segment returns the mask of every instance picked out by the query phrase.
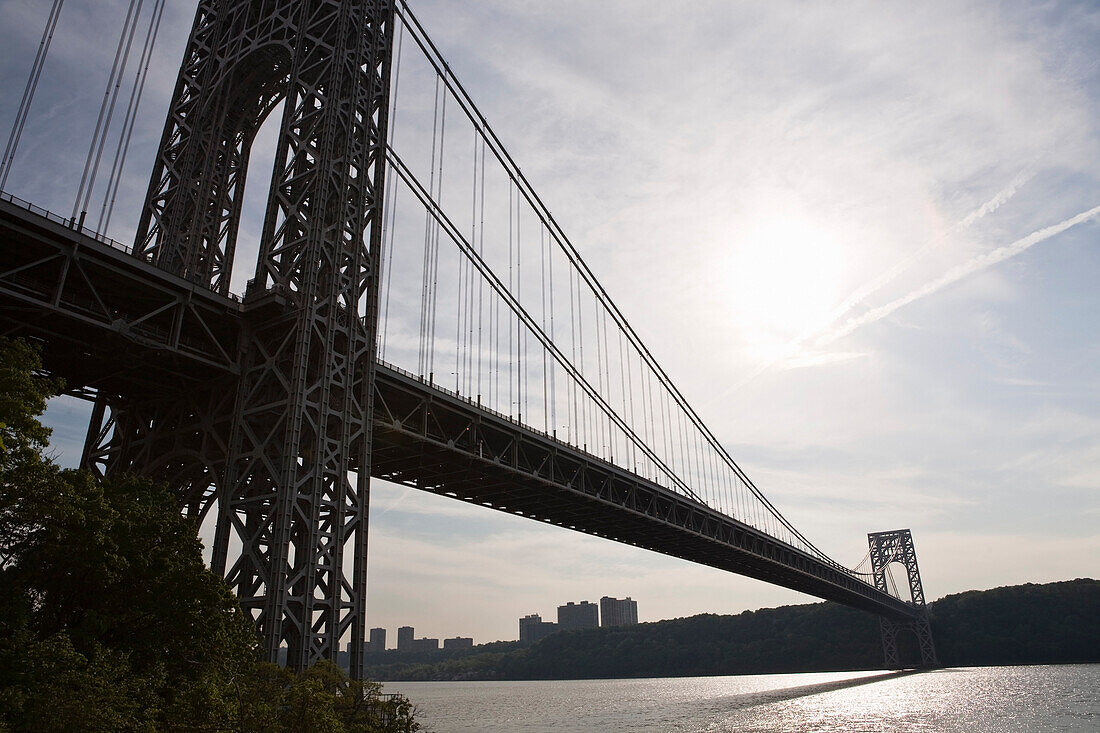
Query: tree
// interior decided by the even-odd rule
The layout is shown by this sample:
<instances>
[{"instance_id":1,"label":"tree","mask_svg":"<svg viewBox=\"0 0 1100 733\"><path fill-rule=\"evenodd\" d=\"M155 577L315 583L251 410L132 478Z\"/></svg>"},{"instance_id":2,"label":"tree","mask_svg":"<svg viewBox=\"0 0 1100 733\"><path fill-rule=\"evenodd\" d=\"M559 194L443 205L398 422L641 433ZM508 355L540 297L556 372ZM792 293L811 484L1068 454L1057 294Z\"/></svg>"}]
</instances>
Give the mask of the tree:
<instances>
[{"instance_id":1,"label":"tree","mask_svg":"<svg viewBox=\"0 0 1100 733\"><path fill-rule=\"evenodd\" d=\"M36 375L42 366L37 352L22 342L0 340L0 731L76 730L83 731L416 731L407 700L403 714L382 720L371 712L385 708L376 684L352 682L336 667L321 665L299 676L256 661L257 631L224 582L205 567L195 524L180 514L174 497L163 487L140 477L122 476L99 482L89 472L60 469L44 456L50 433L37 419L60 384Z\"/></svg>"}]
</instances>

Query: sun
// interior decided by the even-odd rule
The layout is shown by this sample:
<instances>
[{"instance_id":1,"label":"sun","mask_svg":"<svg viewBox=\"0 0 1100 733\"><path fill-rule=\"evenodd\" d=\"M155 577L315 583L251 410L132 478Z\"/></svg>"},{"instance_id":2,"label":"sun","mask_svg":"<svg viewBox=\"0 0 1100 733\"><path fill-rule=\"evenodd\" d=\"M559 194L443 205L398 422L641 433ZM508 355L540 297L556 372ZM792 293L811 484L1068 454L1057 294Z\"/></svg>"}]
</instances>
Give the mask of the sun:
<instances>
[{"instance_id":1,"label":"sun","mask_svg":"<svg viewBox=\"0 0 1100 733\"><path fill-rule=\"evenodd\" d=\"M728 288L726 299L746 338L746 346L754 358L767 361L783 358L790 342L828 325L830 313L842 296L845 254L841 241L830 227L804 215L755 217L727 243L725 282Z\"/></svg>"}]
</instances>

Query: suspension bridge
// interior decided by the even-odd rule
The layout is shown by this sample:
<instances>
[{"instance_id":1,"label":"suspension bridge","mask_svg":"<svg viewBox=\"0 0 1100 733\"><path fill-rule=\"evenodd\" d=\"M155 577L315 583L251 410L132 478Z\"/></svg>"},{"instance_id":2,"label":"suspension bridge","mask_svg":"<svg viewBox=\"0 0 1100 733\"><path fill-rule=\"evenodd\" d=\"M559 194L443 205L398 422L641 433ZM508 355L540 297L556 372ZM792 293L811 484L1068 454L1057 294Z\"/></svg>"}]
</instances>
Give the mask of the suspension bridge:
<instances>
[{"instance_id":1,"label":"suspension bridge","mask_svg":"<svg viewBox=\"0 0 1100 733\"><path fill-rule=\"evenodd\" d=\"M295 669L334 655L350 638L352 675L363 675L369 482L374 477L734 572L862 609L880 616L887 665L898 666L897 631L915 631L925 666L936 662L911 535L907 529L871 534L865 562L852 570L829 558L781 513L742 470L652 356L523 174L404 0L200 0L133 238L123 243L106 237L127 157L166 0L130 0L71 214L49 212L5 190L0 199L0 335L29 338L42 346L45 367L94 404L81 464L103 475L133 471L165 482L176 491L186 515L215 519L212 568L224 575L262 631L266 656L274 661L282 645ZM238 243L249 160L258 132L268 118L280 126L260 241ZM0 187L7 185L65 0L53 0L2 160ZM256 270L241 294L230 291L234 261L243 251L256 256ZM905 567L911 600L901 600L887 568L893 562Z\"/></svg>"}]
</instances>

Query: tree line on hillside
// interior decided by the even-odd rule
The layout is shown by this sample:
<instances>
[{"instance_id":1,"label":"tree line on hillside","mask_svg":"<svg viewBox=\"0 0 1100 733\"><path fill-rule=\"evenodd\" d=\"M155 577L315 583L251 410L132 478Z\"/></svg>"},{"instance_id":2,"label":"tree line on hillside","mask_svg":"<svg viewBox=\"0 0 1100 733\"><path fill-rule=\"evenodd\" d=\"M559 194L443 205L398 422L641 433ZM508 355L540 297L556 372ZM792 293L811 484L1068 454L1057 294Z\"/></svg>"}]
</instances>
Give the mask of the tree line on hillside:
<instances>
[{"instance_id":1,"label":"tree line on hillside","mask_svg":"<svg viewBox=\"0 0 1100 733\"><path fill-rule=\"evenodd\" d=\"M23 342L0 339L0 731L124 731L353 732L402 733L418 730L408 699L380 696L380 685L350 680L336 665L325 661L298 675L258 660L257 630L225 583L205 567L195 524L181 515L174 497L163 487L131 475L98 482L89 472L60 469L44 455L51 432L38 421L47 400L62 386L37 374L42 366L37 352Z\"/></svg>"},{"instance_id":2,"label":"tree line on hillside","mask_svg":"<svg viewBox=\"0 0 1100 733\"><path fill-rule=\"evenodd\" d=\"M752 674L880 669L883 662L877 618L864 612L829 602L745 612L734 616L704 615L640 625L560 632L529 647L499 644L489 651L479 647L461 654L440 653L404 660L392 653L371 659L370 677L382 680L569 679ZM930 604L931 624L940 662L948 666L1100 662L1100 580L1081 579L1042 585L1031 584L951 595ZM919 660L915 637L905 633L898 636L902 660Z\"/></svg>"}]
</instances>

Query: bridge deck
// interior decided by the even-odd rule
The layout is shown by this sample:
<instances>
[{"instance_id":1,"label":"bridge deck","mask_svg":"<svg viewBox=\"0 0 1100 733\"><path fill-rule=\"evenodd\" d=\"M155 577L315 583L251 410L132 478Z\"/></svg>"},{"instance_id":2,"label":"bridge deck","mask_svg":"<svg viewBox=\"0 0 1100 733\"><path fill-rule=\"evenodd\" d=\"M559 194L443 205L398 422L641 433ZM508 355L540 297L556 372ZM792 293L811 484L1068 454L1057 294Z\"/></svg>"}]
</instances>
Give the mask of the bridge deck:
<instances>
[{"instance_id":1,"label":"bridge deck","mask_svg":"<svg viewBox=\"0 0 1100 733\"><path fill-rule=\"evenodd\" d=\"M679 494L419 379L392 366L378 364L375 387L375 419L372 476L741 574L896 619L913 618L913 608L834 566ZM245 305L234 298L218 295L133 258L118 245L68 228L63 222L10 200L0 200L0 335L19 335L42 341L46 367L66 379L70 388L95 388L122 395L137 390L149 394L197 387L216 377L231 377L237 372L236 351Z\"/></svg>"}]
</instances>

